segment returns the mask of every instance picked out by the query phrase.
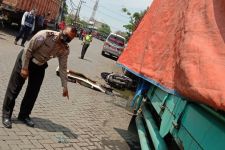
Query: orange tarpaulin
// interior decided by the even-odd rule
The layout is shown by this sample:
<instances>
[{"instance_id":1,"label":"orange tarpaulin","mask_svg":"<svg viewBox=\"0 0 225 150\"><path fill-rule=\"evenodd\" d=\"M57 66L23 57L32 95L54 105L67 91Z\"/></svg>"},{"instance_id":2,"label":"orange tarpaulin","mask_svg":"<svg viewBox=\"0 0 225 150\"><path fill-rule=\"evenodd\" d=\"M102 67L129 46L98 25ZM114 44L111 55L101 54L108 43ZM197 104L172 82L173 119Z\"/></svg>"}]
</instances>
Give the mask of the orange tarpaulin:
<instances>
[{"instance_id":1,"label":"orange tarpaulin","mask_svg":"<svg viewBox=\"0 0 225 150\"><path fill-rule=\"evenodd\" d=\"M127 68L149 79L167 89L173 89L183 96L195 101L206 104L220 110L225 111L225 29L225 0L154 0L152 4L136 30L129 41L127 47L121 56L118 61Z\"/></svg>"}]
</instances>

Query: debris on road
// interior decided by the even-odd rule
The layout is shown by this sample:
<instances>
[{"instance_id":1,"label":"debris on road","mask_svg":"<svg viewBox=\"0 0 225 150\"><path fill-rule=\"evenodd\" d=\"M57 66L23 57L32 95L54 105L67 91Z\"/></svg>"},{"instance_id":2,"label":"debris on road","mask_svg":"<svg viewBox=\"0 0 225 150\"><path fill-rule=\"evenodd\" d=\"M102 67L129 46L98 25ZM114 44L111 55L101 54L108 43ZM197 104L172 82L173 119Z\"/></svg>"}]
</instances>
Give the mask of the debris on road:
<instances>
[{"instance_id":1,"label":"debris on road","mask_svg":"<svg viewBox=\"0 0 225 150\"><path fill-rule=\"evenodd\" d=\"M97 82L91 79L80 73L72 71L73 70L67 70L68 81L70 82L77 83L81 85L95 90L98 91L105 93L109 95L114 95L112 91L112 88L110 87L98 84ZM56 72L56 73L59 77L59 67L57 67Z\"/></svg>"}]
</instances>

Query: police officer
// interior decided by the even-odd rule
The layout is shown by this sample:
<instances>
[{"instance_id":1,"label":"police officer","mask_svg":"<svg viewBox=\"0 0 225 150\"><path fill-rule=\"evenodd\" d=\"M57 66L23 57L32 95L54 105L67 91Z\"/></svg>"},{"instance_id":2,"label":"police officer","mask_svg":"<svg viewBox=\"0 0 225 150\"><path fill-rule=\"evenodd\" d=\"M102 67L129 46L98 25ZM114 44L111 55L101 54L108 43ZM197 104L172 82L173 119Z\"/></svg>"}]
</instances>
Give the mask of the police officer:
<instances>
[{"instance_id":1,"label":"police officer","mask_svg":"<svg viewBox=\"0 0 225 150\"><path fill-rule=\"evenodd\" d=\"M91 31L88 31L86 35L85 35L83 39L83 43L81 44L83 44L81 53L81 57L79 58L83 59L85 54L87 50L90 45L91 41L92 43L92 38Z\"/></svg>"},{"instance_id":2,"label":"police officer","mask_svg":"<svg viewBox=\"0 0 225 150\"><path fill-rule=\"evenodd\" d=\"M14 43L16 45L17 45L17 41L22 37L21 47L22 45L24 48L24 45L30 33L34 31L35 23L35 15L37 11L36 9L32 9L30 12L25 12L23 15L21 23L21 28L18 35L17 35L15 40Z\"/></svg>"},{"instance_id":3,"label":"police officer","mask_svg":"<svg viewBox=\"0 0 225 150\"><path fill-rule=\"evenodd\" d=\"M63 31L59 32L48 30L43 30L34 35L24 50L20 51L17 58L15 65L10 78L4 100L2 112L2 121L3 125L7 128L12 128L12 123L11 118L16 99L23 86L26 79L28 76L28 85L24 96L21 104L20 111L17 119L23 121L27 126L33 127L34 125L33 121L30 119L29 115L30 115L37 97L44 77L45 71L47 67L47 61L53 58L58 57L59 63L59 69L63 90L63 96L69 98L67 86L67 62L69 51L68 43L75 37L76 33L76 29L68 26Z\"/></svg>"}]
</instances>

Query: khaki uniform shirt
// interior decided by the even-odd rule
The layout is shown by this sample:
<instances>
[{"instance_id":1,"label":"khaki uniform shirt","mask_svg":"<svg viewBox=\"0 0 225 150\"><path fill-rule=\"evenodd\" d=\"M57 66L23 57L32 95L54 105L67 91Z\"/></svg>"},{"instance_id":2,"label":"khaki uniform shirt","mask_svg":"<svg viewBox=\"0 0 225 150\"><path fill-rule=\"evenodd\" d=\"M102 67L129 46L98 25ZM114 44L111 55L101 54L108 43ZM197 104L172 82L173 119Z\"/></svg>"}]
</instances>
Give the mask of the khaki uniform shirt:
<instances>
[{"instance_id":1,"label":"khaki uniform shirt","mask_svg":"<svg viewBox=\"0 0 225 150\"><path fill-rule=\"evenodd\" d=\"M25 46L24 52L22 58L22 68L27 69L29 65L29 61L32 61L39 65L41 65L45 63L52 58L58 57L59 65L59 71L62 84L63 87L67 88L67 62L69 53L69 49L68 45L62 44L59 40L59 32L54 31L50 30L42 30L33 36L26 47Z\"/></svg>"}]
</instances>

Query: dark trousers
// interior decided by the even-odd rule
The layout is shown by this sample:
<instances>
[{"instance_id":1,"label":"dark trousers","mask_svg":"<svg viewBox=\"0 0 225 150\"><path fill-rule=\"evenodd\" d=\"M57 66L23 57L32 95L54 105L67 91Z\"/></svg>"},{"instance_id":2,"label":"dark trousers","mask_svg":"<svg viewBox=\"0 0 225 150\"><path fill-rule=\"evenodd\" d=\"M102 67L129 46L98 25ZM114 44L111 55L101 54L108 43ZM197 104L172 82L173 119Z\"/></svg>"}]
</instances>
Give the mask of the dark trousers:
<instances>
[{"instance_id":1,"label":"dark trousers","mask_svg":"<svg viewBox=\"0 0 225 150\"><path fill-rule=\"evenodd\" d=\"M83 40L83 37L81 33L79 36L80 41L81 40Z\"/></svg>"},{"instance_id":2,"label":"dark trousers","mask_svg":"<svg viewBox=\"0 0 225 150\"><path fill-rule=\"evenodd\" d=\"M27 26L23 25L25 26L21 26L19 33L16 37L15 41L18 41L21 37L22 39L21 45L24 45L31 31L31 28Z\"/></svg>"},{"instance_id":3,"label":"dark trousers","mask_svg":"<svg viewBox=\"0 0 225 150\"><path fill-rule=\"evenodd\" d=\"M83 59L86 52L90 44L84 44L82 48L81 55L81 59Z\"/></svg>"},{"instance_id":4,"label":"dark trousers","mask_svg":"<svg viewBox=\"0 0 225 150\"><path fill-rule=\"evenodd\" d=\"M39 92L44 76L45 72L45 70L47 67L47 63L41 66L39 66L30 61L29 66L29 72L28 83L25 94L22 101L19 114L21 117L25 117L29 116L32 110ZM11 118L14 106L15 106L15 100L20 92L25 82L25 80L20 74L20 72L22 67L22 63L21 56L22 58L23 49L19 54L18 56L14 67L10 78L5 96L3 104L3 110L2 108L3 113L2 117L7 117Z\"/></svg>"}]
</instances>

